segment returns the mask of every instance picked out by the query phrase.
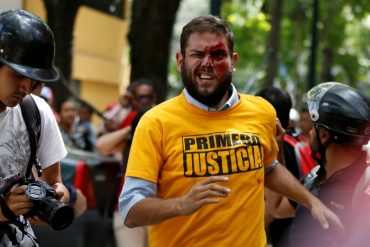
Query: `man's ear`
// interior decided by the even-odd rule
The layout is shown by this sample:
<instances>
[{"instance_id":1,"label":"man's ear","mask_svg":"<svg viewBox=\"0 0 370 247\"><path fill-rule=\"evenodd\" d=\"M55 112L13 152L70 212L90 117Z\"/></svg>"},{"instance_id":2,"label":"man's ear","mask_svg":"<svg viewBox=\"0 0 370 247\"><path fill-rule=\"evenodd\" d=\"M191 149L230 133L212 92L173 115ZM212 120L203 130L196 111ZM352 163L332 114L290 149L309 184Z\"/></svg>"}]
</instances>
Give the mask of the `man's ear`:
<instances>
[{"instance_id":1,"label":"man's ear","mask_svg":"<svg viewBox=\"0 0 370 247\"><path fill-rule=\"evenodd\" d=\"M325 145L329 140L330 138L330 132L325 128L321 128L320 139L321 139L321 143Z\"/></svg>"},{"instance_id":2,"label":"man's ear","mask_svg":"<svg viewBox=\"0 0 370 247\"><path fill-rule=\"evenodd\" d=\"M236 66L238 58L238 54L237 53L233 53L231 59L232 70L234 71L236 70Z\"/></svg>"},{"instance_id":3,"label":"man's ear","mask_svg":"<svg viewBox=\"0 0 370 247\"><path fill-rule=\"evenodd\" d=\"M181 52L177 52L176 54L177 68L180 73L182 71L183 61L184 60Z\"/></svg>"}]
</instances>

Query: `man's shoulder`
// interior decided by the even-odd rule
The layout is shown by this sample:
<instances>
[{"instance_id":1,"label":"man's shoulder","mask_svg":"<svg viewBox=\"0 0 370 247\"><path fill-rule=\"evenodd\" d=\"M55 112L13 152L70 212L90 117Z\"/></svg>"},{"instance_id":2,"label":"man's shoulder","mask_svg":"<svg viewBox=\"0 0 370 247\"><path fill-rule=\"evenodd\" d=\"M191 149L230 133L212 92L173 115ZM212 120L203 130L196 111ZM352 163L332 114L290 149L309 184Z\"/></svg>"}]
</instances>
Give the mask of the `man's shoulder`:
<instances>
[{"instance_id":1,"label":"man's shoulder","mask_svg":"<svg viewBox=\"0 0 370 247\"><path fill-rule=\"evenodd\" d=\"M245 94L239 93L241 105L242 104L250 110L252 110L253 109L261 114L271 114L276 111L275 110L273 106L266 100L263 98L262 97L248 94Z\"/></svg>"},{"instance_id":2,"label":"man's shoulder","mask_svg":"<svg viewBox=\"0 0 370 247\"><path fill-rule=\"evenodd\" d=\"M146 111L142 116L140 121L143 122L142 118L143 119L151 124L155 123L153 122L159 123L168 122L168 121L172 122L173 118L173 116L178 116L182 115L183 112L180 101L179 96L175 96L175 97L162 102Z\"/></svg>"},{"instance_id":3,"label":"man's shoulder","mask_svg":"<svg viewBox=\"0 0 370 247\"><path fill-rule=\"evenodd\" d=\"M152 114L157 114L161 112L164 112L173 111L179 108L180 100L181 95L179 95L169 99L168 99L160 103L149 110L147 111Z\"/></svg>"},{"instance_id":4,"label":"man's shoulder","mask_svg":"<svg viewBox=\"0 0 370 247\"><path fill-rule=\"evenodd\" d=\"M241 99L245 101L251 102L252 103L265 104L270 105L270 103L265 99L259 96L249 94L239 93Z\"/></svg>"},{"instance_id":5,"label":"man's shoulder","mask_svg":"<svg viewBox=\"0 0 370 247\"><path fill-rule=\"evenodd\" d=\"M36 95L31 94L31 96L36 104L37 108L40 113L41 118L50 117L55 118L54 114L51 108L47 102L42 98Z\"/></svg>"},{"instance_id":6,"label":"man's shoulder","mask_svg":"<svg viewBox=\"0 0 370 247\"><path fill-rule=\"evenodd\" d=\"M39 109L42 108L48 107L49 106L47 102L42 98L36 95L32 94L30 94L30 95L36 104Z\"/></svg>"}]
</instances>

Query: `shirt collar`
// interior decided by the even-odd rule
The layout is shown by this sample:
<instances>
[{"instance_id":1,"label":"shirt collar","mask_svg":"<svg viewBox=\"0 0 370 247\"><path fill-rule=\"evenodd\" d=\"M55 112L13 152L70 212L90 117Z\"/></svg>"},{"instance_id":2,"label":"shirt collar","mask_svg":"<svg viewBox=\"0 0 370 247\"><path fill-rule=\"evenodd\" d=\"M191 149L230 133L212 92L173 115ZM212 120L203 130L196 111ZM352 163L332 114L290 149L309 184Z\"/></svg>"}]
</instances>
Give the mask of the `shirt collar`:
<instances>
[{"instance_id":1,"label":"shirt collar","mask_svg":"<svg viewBox=\"0 0 370 247\"><path fill-rule=\"evenodd\" d=\"M230 86L230 90L232 90L232 93L230 97L226 103L218 109L209 107L206 105L193 98L188 92L186 88L183 90L185 98L188 102L189 103L203 110L211 112L211 111L215 112L216 111L225 111L229 109L235 105L239 102L239 98L238 93L234 85L232 83Z\"/></svg>"}]
</instances>

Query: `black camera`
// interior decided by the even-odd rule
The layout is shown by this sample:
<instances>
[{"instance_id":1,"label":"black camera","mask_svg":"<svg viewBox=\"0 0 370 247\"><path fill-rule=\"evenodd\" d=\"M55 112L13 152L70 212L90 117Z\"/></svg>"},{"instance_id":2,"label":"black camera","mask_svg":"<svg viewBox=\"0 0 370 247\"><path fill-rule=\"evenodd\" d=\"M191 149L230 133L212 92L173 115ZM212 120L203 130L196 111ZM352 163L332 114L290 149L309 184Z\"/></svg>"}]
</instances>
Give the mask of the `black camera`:
<instances>
[{"instance_id":1,"label":"black camera","mask_svg":"<svg viewBox=\"0 0 370 247\"><path fill-rule=\"evenodd\" d=\"M25 193L28 198L32 201L34 206L29 213L26 214L29 216L36 215L46 222L50 225L52 229L56 230L60 230L64 229L69 226L72 222L74 218L74 212L72 207L63 203L56 199L55 190L44 181L35 181L29 180L24 183L28 185Z\"/></svg>"},{"instance_id":2,"label":"black camera","mask_svg":"<svg viewBox=\"0 0 370 247\"><path fill-rule=\"evenodd\" d=\"M7 196L13 186L17 184L22 185L27 185L27 188L25 194L33 203L33 206L30 212L24 216L31 216L36 215L46 222L50 225L52 229L57 230L62 230L69 226L72 222L74 218L74 212L72 207L63 203L56 199L56 195L55 190L44 181L36 181L32 179L26 179L18 174L5 179L0 178L0 193L5 196Z\"/></svg>"}]
</instances>

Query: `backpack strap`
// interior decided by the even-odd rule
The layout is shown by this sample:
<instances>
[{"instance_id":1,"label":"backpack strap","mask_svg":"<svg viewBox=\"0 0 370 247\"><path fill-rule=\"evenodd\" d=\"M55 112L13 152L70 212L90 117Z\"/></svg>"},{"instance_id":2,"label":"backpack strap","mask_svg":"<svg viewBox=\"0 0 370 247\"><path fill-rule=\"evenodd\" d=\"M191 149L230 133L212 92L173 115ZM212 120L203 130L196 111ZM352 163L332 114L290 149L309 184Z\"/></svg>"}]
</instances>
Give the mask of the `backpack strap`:
<instances>
[{"instance_id":1,"label":"backpack strap","mask_svg":"<svg viewBox=\"0 0 370 247\"><path fill-rule=\"evenodd\" d=\"M41 133L41 118L39 110L34 100L31 95L26 95L20 103L21 110L24 122L25 122L29 137L31 152L26 172L26 178L29 178L32 173L32 166L35 165L39 176L42 174L41 167L39 163L37 158L36 153L38 146Z\"/></svg>"}]
</instances>

